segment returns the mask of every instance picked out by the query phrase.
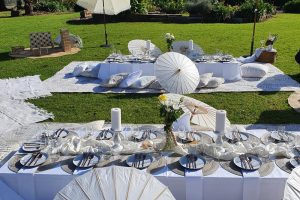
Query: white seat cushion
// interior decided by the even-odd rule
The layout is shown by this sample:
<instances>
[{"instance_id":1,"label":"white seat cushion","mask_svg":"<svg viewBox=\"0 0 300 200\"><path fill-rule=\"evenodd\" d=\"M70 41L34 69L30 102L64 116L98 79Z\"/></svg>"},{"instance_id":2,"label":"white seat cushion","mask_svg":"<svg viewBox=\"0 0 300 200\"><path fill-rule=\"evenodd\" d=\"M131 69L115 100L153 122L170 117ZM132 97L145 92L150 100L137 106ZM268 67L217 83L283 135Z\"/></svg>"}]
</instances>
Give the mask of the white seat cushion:
<instances>
[{"instance_id":1,"label":"white seat cushion","mask_svg":"<svg viewBox=\"0 0 300 200\"><path fill-rule=\"evenodd\" d=\"M147 87L156 80L156 77L154 76L143 76L141 77L130 86L132 88L142 89Z\"/></svg>"},{"instance_id":2,"label":"white seat cushion","mask_svg":"<svg viewBox=\"0 0 300 200\"><path fill-rule=\"evenodd\" d=\"M79 64L74 68L73 75L76 76L80 76L94 78L98 78L98 74L100 69L101 64L97 63L92 63L94 64L84 62Z\"/></svg>"},{"instance_id":3,"label":"white seat cushion","mask_svg":"<svg viewBox=\"0 0 300 200\"><path fill-rule=\"evenodd\" d=\"M206 73L201 75L200 76L200 81L197 87L198 89L201 88L205 87L208 83L212 77L213 75L213 73Z\"/></svg>"},{"instance_id":4,"label":"white seat cushion","mask_svg":"<svg viewBox=\"0 0 300 200\"><path fill-rule=\"evenodd\" d=\"M242 77L249 78L261 78L265 76L268 72L268 67L265 65L257 63L249 63L241 65L241 69Z\"/></svg>"},{"instance_id":5,"label":"white seat cushion","mask_svg":"<svg viewBox=\"0 0 300 200\"><path fill-rule=\"evenodd\" d=\"M140 70L136 71L132 73L131 73L120 83L119 87L122 88L127 88L129 87L135 82L139 79L142 73L142 72L143 71Z\"/></svg>"},{"instance_id":6,"label":"white seat cushion","mask_svg":"<svg viewBox=\"0 0 300 200\"><path fill-rule=\"evenodd\" d=\"M224 78L216 77L212 77L209 81L205 87L208 88L216 88L223 84L225 82Z\"/></svg>"},{"instance_id":7,"label":"white seat cushion","mask_svg":"<svg viewBox=\"0 0 300 200\"><path fill-rule=\"evenodd\" d=\"M112 75L109 80L103 81L100 83L101 88L102 87L116 87L129 75L126 73L120 73L118 74Z\"/></svg>"}]
</instances>

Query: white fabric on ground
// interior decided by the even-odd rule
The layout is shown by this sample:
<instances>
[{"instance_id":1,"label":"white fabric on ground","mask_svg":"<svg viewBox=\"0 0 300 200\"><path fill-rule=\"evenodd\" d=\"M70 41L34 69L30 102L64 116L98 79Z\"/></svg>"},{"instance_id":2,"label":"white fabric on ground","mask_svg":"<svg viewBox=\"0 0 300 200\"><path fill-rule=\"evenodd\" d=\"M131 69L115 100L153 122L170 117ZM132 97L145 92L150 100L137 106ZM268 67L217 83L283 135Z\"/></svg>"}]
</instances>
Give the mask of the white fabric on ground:
<instances>
[{"instance_id":1,"label":"white fabric on ground","mask_svg":"<svg viewBox=\"0 0 300 200\"><path fill-rule=\"evenodd\" d=\"M290 77L286 75L280 70L274 66L270 64L264 64L269 68L269 72L265 77L260 79L256 78L249 78L245 80L244 79L236 82L226 82L217 88L210 89L202 88L200 90L196 90L195 93L202 93L225 92L241 92L264 91L291 91L300 90L300 84L294 80ZM72 62L60 71L53 76L43 82L46 87L52 92L81 92L104 93L160 93L160 90L150 89L138 89L106 88L98 87L101 80L97 79L82 77L74 77L72 74L73 69L79 62ZM150 65L144 68L142 76L150 75L154 73ZM127 65L123 67L127 68Z\"/></svg>"},{"instance_id":2,"label":"white fabric on ground","mask_svg":"<svg viewBox=\"0 0 300 200\"><path fill-rule=\"evenodd\" d=\"M268 67L262 64L256 63L248 63L246 64L241 65L241 73L243 78L261 78L268 74Z\"/></svg>"},{"instance_id":3,"label":"white fabric on ground","mask_svg":"<svg viewBox=\"0 0 300 200\"><path fill-rule=\"evenodd\" d=\"M49 118L54 118L54 115L43 110L38 108L32 104L28 103L18 100L6 100L0 99L0 133L1 133L15 129L25 125L31 124L36 122L43 121Z\"/></svg>"},{"instance_id":4,"label":"white fabric on ground","mask_svg":"<svg viewBox=\"0 0 300 200\"><path fill-rule=\"evenodd\" d=\"M254 53L254 54L250 56L245 58L244 57L240 57L236 60L242 63L248 63L255 62L256 60L265 49L266 48L257 48Z\"/></svg>"},{"instance_id":5,"label":"white fabric on ground","mask_svg":"<svg viewBox=\"0 0 300 200\"><path fill-rule=\"evenodd\" d=\"M46 96L50 96L51 94L44 86L41 81L39 75L34 75L36 76L28 76L19 78L1 79L0 80L0 97L8 99L21 99L23 100L32 98L36 98Z\"/></svg>"}]
</instances>

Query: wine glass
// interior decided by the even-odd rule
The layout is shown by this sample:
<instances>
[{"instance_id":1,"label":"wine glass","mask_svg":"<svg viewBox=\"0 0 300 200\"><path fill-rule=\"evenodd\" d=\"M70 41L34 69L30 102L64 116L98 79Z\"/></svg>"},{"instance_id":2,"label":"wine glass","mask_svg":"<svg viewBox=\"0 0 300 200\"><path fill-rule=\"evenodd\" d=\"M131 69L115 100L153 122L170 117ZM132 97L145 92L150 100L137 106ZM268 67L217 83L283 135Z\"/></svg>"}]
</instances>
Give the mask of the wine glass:
<instances>
[{"instance_id":1,"label":"wine glass","mask_svg":"<svg viewBox=\"0 0 300 200\"><path fill-rule=\"evenodd\" d=\"M263 38L261 41L260 39L261 48L264 48L265 42L265 40Z\"/></svg>"}]
</instances>

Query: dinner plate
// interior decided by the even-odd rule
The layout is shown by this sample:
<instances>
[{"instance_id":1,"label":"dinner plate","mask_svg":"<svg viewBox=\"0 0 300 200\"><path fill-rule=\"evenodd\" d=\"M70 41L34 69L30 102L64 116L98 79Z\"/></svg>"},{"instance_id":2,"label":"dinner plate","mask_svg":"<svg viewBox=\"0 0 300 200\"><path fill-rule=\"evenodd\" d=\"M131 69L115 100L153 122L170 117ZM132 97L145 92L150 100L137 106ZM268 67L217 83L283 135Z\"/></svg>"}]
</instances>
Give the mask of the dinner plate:
<instances>
[{"instance_id":1,"label":"dinner plate","mask_svg":"<svg viewBox=\"0 0 300 200\"><path fill-rule=\"evenodd\" d=\"M153 158L150 154L142 153L137 153L132 155L127 158L126 163L128 166L137 168L138 169L143 169L149 167L151 163L152 163L154 159ZM145 157L142 157L143 156ZM138 157L140 158L137 158Z\"/></svg>"},{"instance_id":2,"label":"dinner plate","mask_svg":"<svg viewBox=\"0 0 300 200\"><path fill-rule=\"evenodd\" d=\"M97 156L97 155L90 153L84 153L86 154L81 154L76 156L73 160L73 164L78 167L83 168L87 168L91 167L95 165L100 161L100 157Z\"/></svg>"},{"instance_id":3,"label":"dinner plate","mask_svg":"<svg viewBox=\"0 0 300 200\"><path fill-rule=\"evenodd\" d=\"M177 134L178 140L178 142L185 144L188 143L195 141L200 141L201 139L201 135L200 135L196 133L190 133L193 134L193 138L192 136L190 137L186 137L186 134L184 133L179 133Z\"/></svg>"},{"instance_id":4,"label":"dinner plate","mask_svg":"<svg viewBox=\"0 0 300 200\"><path fill-rule=\"evenodd\" d=\"M152 140L153 139L157 138L157 136L158 132L154 131L150 131L149 134L149 138L143 138L143 133L144 135L145 131L137 131L139 132L135 132L134 136L133 134L132 137L133 141L142 141L148 139Z\"/></svg>"},{"instance_id":5,"label":"dinner plate","mask_svg":"<svg viewBox=\"0 0 300 200\"><path fill-rule=\"evenodd\" d=\"M272 138L278 141L283 142L289 142L287 141L291 140L291 134L287 133L289 132L284 132L283 137L281 136L280 135L278 131L271 131L270 134L271 138Z\"/></svg>"},{"instance_id":6,"label":"dinner plate","mask_svg":"<svg viewBox=\"0 0 300 200\"><path fill-rule=\"evenodd\" d=\"M27 142L23 143L23 144L21 148L24 152L36 152L41 151L44 147L45 149L45 147L44 143L38 142Z\"/></svg>"},{"instance_id":7,"label":"dinner plate","mask_svg":"<svg viewBox=\"0 0 300 200\"><path fill-rule=\"evenodd\" d=\"M249 134L244 132L238 132L238 134L239 134L242 141L244 141L248 140L249 136ZM231 130L230 132L226 132L225 135L226 138L230 140L234 140L233 132Z\"/></svg>"},{"instance_id":8,"label":"dinner plate","mask_svg":"<svg viewBox=\"0 0 300 200\"><path fill-rule=\"evenodd\" d=\"M53 133L52 137L53 135L53 138L64 138L71 132L69 131L68 130L64 128L61 128L57 130Z\"/></svg>"},{"instance_id":9,"label":"dinner plate","mask_svg":"<svg viewBox=\"0 0 300 200\"><path fill-rule=\"evenodd\" d=\"M21 158L20 162L23 166L30 167L35 167L40 165L44 163L45 163L48 158L48 155L46 153L42 153L40 152L38 153L32 153L28 154Z\"/></svg>"},{"instance_id":10,"label":"dinner plate","mask_svg":"<svg viewBox=\"0 0 300 200\"><path fill-rule=\"evenodd\" d=\"M96 140L109 140L113 137L113 133L109 130L102 130L98 135L96 138Z\"/></svg>"},{"instance_id":11,"label":"dinner plate","mask_svg":"<svg viewBox=\"0 0 300 200\"><path fill-rule=\"evenodd\" d=\"M240 156L235 157L233 160L234 164L238 167L242 169L249 170L255 170L259 169L262 164L262 162L258 157L253 155L248 155L247 153L246 158L249 159L249 163L254 167L252 168L250 168L248 164L243 164L240 158Z\"/></svg>"},{"instance_id":12,"label":"dinner plate","mask_svg":"<svg viewBox=\"0 0 300 200\"><path fill-rule=\"evenodd\" d=\"M289 162L290 162L290 164L294 167L299 167L300 166L300 162L299 162L294 158L296 157L292 158L291 158ZM300 159L300 158L298 155L297 157Z\"/></svg>"},{"instance_id":13,"label":"dinner plate","mask_svg":"<svg viewBox=\"0 0 300 200\"><path fill-rule=\"evenodd\" d=\"M180 165L184 167L185 168L194 170L198 170L202 168L203 168L206 163L206 162L205 158L199 155L191 154L187 154L189 155L182 156L179 160Z\"/></svg>"},{"instance_id":14,"label":"dinner plate","mask_svg":"<svg viewBox=\"0 0 300 200\"><path fill-rule=\"evenodd\" d=\"M300 156L300 146L295 146L294 148L297 154L298 153Z\"/></svg>"}]
</instances>

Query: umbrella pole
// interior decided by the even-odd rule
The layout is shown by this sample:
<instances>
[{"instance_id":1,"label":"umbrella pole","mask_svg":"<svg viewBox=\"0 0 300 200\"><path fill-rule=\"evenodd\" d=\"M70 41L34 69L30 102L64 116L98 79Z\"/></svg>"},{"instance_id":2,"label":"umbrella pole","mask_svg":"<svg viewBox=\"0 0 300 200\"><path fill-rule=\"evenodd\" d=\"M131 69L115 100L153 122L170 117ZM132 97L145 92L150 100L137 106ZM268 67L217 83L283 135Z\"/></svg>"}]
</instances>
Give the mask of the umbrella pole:
<instances>
[{"instance_id":1,"label":"umbrella pole","mask_svg":"<svg viewBox=\"0 0 300 200\"><path fill-rule=\"evenodd\" d=\"M256 27L257 13L257 11L258 1L256 0L256 7L254 11L254 22L253 27L252 40L251 44L250 57L253 53L254 45L254 40Z\"/></svg>"},{"instance_id":2,"label":"umbrella pole","mask_svg":"<svg viewBox=\"0 0 300 200\"><path fill-rule=\"evenodd\" d=\"M105 44L101 45L101 47L108 48L112 46L108 44L108 39L106 25L105 9L105 6L104 1L106 0L102 0L103 4L103 21L104 25L105 37Z\"/></svg>"}]
</instances>

